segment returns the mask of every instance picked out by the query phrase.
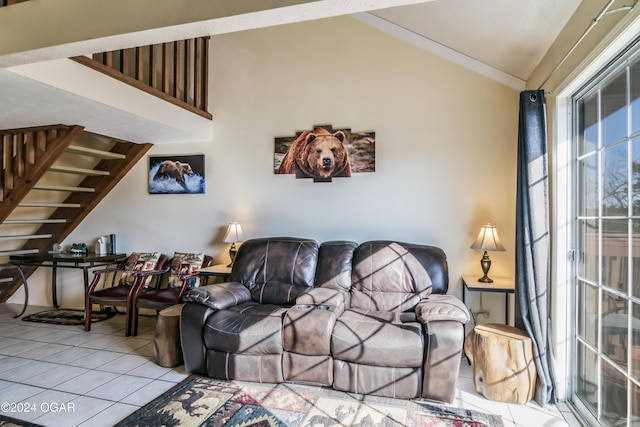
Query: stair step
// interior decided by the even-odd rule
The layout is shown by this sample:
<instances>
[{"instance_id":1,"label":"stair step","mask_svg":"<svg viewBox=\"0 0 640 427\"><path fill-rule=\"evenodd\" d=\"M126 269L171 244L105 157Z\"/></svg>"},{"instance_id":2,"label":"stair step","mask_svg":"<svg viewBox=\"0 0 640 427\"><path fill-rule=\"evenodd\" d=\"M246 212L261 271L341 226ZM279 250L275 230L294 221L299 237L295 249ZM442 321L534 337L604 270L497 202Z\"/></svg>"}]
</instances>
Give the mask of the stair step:
<instances>
[{"instance_id":1,"label":"stair step","mask_svg":"<svg viewBox=\"0 0 640 427\"><path fill-rule=\"evenodd\" d=\"M81 187L71 186L49 185L41 184L43 185L36 185L32 188L38 190L55 191L78 192L90 193L95 192L95 188Z\"/></svg>"},{"instance_id":2,"label":"stair step","mask_svg":"<svg viewBox=\"0 0 640 427\"><path fill-rule=\"evenodd\" d=\"M14 224L32 224L55 223L66 223L67 219L15 219L11 220L6 220L2 223L7 225Z\"/></svg>"},{"instance_id":3,"label":"stair step","mask_svg":"<svg viewBox=\"0 0 640 427\"><path fill-rule=\"evenodd\" d=\"M12 250L0 251L0 256L4 256L21 255L37 253L40 251L37 249L21 249L19 250Z\"/></svg>"},{"instance_id":4,"label":"stair step","mask_svg":"<svg viewBox=\"0 0 640 427\"><path fill-rule=\"evenodd\" d=\"M3 283L13 282L14 279L9 277L5 278L0 278L0 284Z\"/></svg>"},{"instance_id":5,"label":"stair step","mask_svg":"<svg viewBox=\"0 0 640 427\"><path fill-rule=\"evenodd\" d=\"M28 234L26 235L12 235L0 236L0 241L13 240L22 240L39 239L50 238L54 236L51 234L34 234L32 235Z\"/></svg>"},{"instance_id":6,"label":"stair step","mask_svg":"<svg viewBox=\"0 0 640 427\"><path fill-rule=\"evenodd\" d=\"M105 159L126 159L126 155L112 152L73 145L67 146L67 152L71 152L75 154L78 154Z\"/></svg>"},{"instance_id":7,"label":"stair step","mask_svg":"<svg viewBox=\"0 0 640 427\"><path fill-rule=\"evenodd\" d=\"M81 206L80 204L72 203L28 203L24 202L26 203L21 203L16 206L19 207L33 207L54 208L80 208Z\"/></svg>"},{"instance_id":8,"label":"stair step","mask_svg":"<svg viewBox=\"0 0 640 427\"><path fill-rule=\"evenodd\" d=\"M52 172L57 172L77 174L91 176L109 176L109 171L98 170L82 168L71 167L65 166L53 166L48 169Z\"/></svg>"}]
</instances>

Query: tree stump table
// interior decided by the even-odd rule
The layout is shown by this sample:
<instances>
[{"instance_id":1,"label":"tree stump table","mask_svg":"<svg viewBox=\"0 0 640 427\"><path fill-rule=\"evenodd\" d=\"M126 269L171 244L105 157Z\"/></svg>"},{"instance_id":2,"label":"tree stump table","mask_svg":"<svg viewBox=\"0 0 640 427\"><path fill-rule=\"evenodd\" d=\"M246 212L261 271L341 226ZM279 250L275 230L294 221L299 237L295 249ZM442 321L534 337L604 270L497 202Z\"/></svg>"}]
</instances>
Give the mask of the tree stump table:
<instances>
[{"instance_id":1,"label":"tree stump table","mask_svg":"<svg viewBox=\"0 0 640 427\"><path fill-rule=\"evenodd\" d=\"M159 365L165 367L173 367L183 364L183 358L180 337L180 315L184 304L178 304L159 311L156 326L156 333L154 341L154 358Z\"/></svg>"},{"instance_id":2,"label":"tree stump table","mask_svg":"<svg viewBox=\"0 0 640 427\"><path fill-rule=\"evenodd\" d=\"M526 332L511 326L500 324L476 325L465 340L464 349L473 369L474 383L476 391L488 399L508 403L525 404L534 397L536 377L536 370L533 353L533 347L531 339Z\"/></svg>"}]
</instances>

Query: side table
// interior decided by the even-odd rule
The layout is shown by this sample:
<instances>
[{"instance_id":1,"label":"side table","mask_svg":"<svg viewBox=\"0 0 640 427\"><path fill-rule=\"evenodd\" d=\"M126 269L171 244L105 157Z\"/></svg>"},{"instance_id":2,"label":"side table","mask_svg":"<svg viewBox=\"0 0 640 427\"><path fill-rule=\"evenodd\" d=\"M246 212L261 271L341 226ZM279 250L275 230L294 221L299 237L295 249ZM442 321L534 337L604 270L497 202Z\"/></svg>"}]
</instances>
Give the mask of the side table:
<instances>
[{"instance_id":1,"label":"side table","mask_svg":"<svg viewBox=\"0 0 640 427\"><path fill-rule=\"evenodd\" d=\"M201 286L207 285L209 277L220 277L224 281L229 281L231 276L231 267L229 267L225 264L219 264L203 268L199 270L198 274L202 277L202 281Z\"/></svg>"},{"instance_id":2,"label":"side table","mask_svg":"<svg viewBox=\"0 0 640 427\"><path fill-rule=\"evenodd\" d=\"M174 367L183 364L183 357L180 334L180 315L184 304L178 304L159 311L156 326L156 334L154 340L154 357L157 364L164 367Z\"/></svg>"},{"instance_id":3,"label":"side table","mask_svg":"<svg viewBox=\"0 0 640 427\"><path fill-rule=\"evenodd\" d=\"M505 324L509 325L509 294L515 292L515 287L514 280L510 278L493 278L493 283L478 282L478 277L466 275L462 277L463 285L462 302L466 305L465 301L466 295L466 290L476 292L492 292L505 293Z\"/></svg>"},{"instance_id":4,"label":"side table","mask_svg":"<svg viewBox=\"0 0 640 427\"><path fill-rule=\"evenodd\" d=\"M27 281L24 273L21 268L18 264L9 263L7 264L0 264L0 270L9 269L17 269L19 275L23 286L25 295L24 302L22 310L18 315L14 316L14 318L18 318L24 314L28 305L29 294L28 289Z\"/></svg>"}]
</instances>

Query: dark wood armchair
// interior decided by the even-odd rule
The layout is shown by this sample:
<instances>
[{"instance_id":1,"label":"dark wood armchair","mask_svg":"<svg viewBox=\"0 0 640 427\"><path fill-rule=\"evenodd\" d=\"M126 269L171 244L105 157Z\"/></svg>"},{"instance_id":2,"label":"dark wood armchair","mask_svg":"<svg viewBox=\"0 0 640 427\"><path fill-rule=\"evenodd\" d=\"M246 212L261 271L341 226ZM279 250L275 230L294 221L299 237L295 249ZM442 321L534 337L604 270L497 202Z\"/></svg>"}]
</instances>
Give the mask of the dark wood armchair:
<instances>
[{"instance_id":1,"label":"dark wood armchair","mask_svg":"<svg viewBox=\"0 0 640 427\"><path fill-rule=\"evenodd\" d=\"M197 270L193 269L185 268L177 254L175 254L170 263L170 275L165 288L160 281L156 282L156 287L145 289L139 288L135 294L132 306L133 335L137 335L138 323L138 313L140 308L155 310L158 312L181 302L183 296L190 288L194 286L199 279ZM213 257L204 255L198 269L211 266L213 262Z\"/></svg>"},{"instance_id":2,"label":"dark wood armchair","mask_svg":"<svg viewBox=\"0 0 640 427\"><path fill-rule=\"evenodd\" d=\"M141 292L153 282L158 282L162 274L169 270L168 257L158 252L152 253L142 253L134 252L117 267L104 269L94 270L94 278L87 291L85 314L85 331L91 331L92 309L93 305L125 307L125 335L129 337L132 333L132 324L131 320L132 310L132 305L136 291ZM111 286L106 286L101 289L97 289L100 282L104 283L101 279L110 273L115 274L121 273L118 283Z\"/></svg>"}]
</instances>

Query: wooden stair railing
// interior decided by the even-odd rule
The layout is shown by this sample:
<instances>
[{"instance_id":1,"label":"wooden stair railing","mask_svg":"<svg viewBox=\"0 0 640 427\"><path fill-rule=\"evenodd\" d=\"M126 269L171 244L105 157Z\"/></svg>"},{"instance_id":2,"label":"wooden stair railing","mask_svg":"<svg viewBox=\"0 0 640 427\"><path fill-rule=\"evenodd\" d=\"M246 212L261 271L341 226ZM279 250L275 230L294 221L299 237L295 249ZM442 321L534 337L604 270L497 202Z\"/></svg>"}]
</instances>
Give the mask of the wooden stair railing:
<instances>
[{"instance_id":1,"label":"wooden stair railing","mask_svg":"<svg viewBox=\"0 0 640 427\"><path fill-rule=\"evenodd\" d=\"M0 203L0 211L3 224L31 224L38 228L32 234L23 235L0 236L0 243L4 240L25 240L21 247L8 251L0 251L0 255L6 256L19 253L35 253L51 250L54 243L62 242L82 221L144 155L151 148L152 144L139 144L121 141L115 141L108 152L78 145L71 145L66 141L65 150L60 150L57 144L50 143L51 151L56 151L57 157L52 154L40 155L47 160L47 171L68 174L79 174L84 176L78 185L69 186L61 185L39 184L38 181L43 174L38 170L38 178L25 183L23 178L14 180L14 184L26 187L30 190L39 191L65 192L70 193L58 203L14 202L15 194L21 192L21 201L28 192L13 185L11 196ZM4 302L21 286L22 282L17 269L2 269L0 273L0 302ZM99 159L93 169L53 164L63 152ZM15 208L43 208L53 210L46 218L22 219L5 219ZM17 143L15 134L30 133L30 128L10 131L0 131L0 135L7 134L13 135L13 146ZM35 271L37 267L23 267L22 270L27 278ZM67 127L61 126L60 134ZM82 131L82 127L70 127L76 129ZM25 137L19 137L17 140L24 141Z\"/></svg>"},{"instance_id":2,"label":"wooden stair railing","mask_svg":"<svg viewBox=\"0 0 640 427\"><path fill-rule=\"evenodd\" d=\"M40 127L6 130L0 130L0 136L2 143L2 172L0 178L0 224L4 221L71 143L83 130L82 126L55 125Z\"/></svg>"},{"instance_id":3,"label":"wooden stair railing","mask_svg":"<svg viewBox=\"0 0 640 427\"><path fill-rule=\"evenodd\" d=\"M69 58L77 62L190 111L211 120L212 116L208 111L208 53L210 36L196 38L94 54L92 58L81 56Z\"/></svg>"}]
</instances>

